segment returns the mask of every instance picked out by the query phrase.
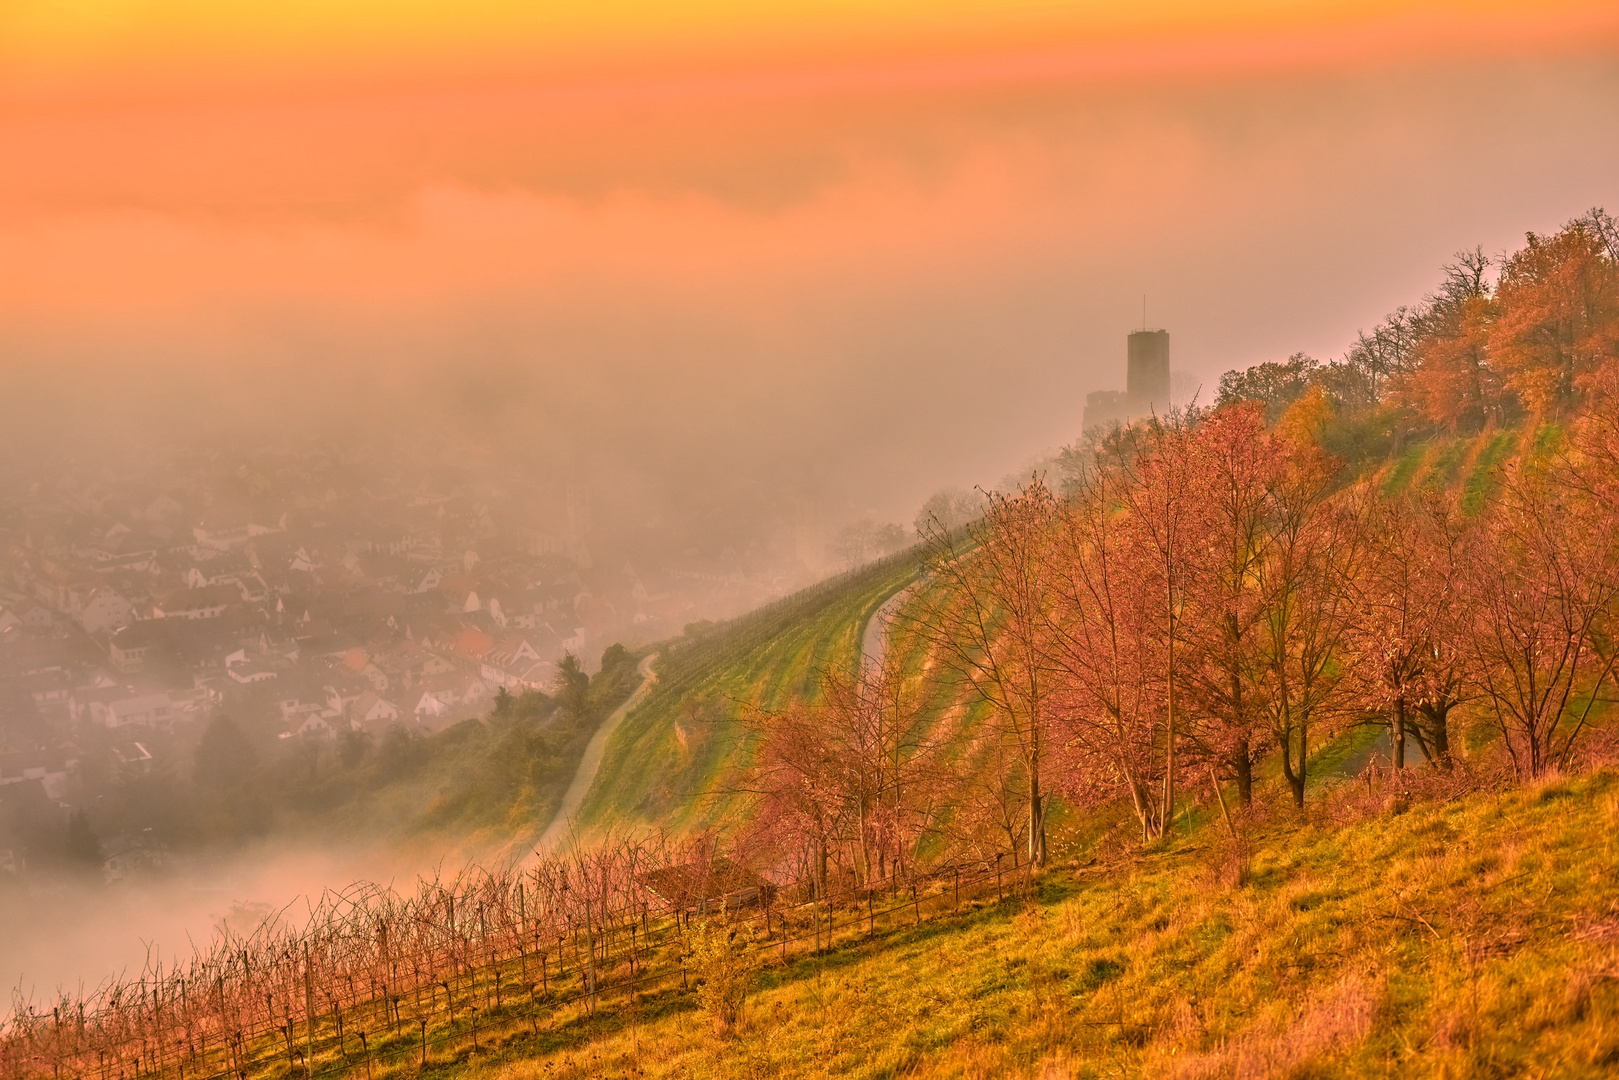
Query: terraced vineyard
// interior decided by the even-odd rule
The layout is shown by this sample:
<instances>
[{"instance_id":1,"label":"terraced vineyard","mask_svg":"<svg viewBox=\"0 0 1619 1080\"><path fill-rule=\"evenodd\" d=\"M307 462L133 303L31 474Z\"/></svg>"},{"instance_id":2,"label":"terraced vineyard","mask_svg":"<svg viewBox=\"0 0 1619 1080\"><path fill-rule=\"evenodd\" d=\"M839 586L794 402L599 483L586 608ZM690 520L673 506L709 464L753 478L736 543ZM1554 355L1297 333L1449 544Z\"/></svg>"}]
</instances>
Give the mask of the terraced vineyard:
<instances>
[{"instance_id":1,"label":"terraced vineyard","mask_svg":"<svg viewBox=\"0 0 1619 1080\"><path fill-rule=\"evenodd\" d=\"M728 775L747 761L748 749L738 717L744 708L778 709L794 697L814 698L822 671L855 663L865 623L882 603L916 577L920 556L911 549L831 579L693 637L681 638L660 648L657 683L644 702L630 712L607 746L597 781L581 807L580 828L586 832L618 827L659 827L680 831L724 820L737 809L726 791Z\"/></svg>"}]
</instances>

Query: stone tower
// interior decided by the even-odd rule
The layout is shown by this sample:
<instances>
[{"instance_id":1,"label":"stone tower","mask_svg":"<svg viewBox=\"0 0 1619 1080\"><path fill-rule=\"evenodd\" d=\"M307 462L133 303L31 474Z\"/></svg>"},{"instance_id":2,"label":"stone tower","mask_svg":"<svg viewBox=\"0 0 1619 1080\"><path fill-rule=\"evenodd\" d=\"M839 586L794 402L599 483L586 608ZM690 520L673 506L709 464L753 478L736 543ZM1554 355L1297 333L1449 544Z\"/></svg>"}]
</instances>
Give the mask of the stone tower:
<instances>
[{"instance_id":1,"label":"stone tower","mask_svg":"<svg viewBox=\"0 0 1619 1080\"><path fill-rule=\"evenodd\" d=\"M1126 395L1131 416L1142 416L1150 413L1165 414L1171 408L1171 382L1168 332L1164 330L1144 330L1129 334L1127 352L1127 378Z\"/></svg>"}]
</instances>

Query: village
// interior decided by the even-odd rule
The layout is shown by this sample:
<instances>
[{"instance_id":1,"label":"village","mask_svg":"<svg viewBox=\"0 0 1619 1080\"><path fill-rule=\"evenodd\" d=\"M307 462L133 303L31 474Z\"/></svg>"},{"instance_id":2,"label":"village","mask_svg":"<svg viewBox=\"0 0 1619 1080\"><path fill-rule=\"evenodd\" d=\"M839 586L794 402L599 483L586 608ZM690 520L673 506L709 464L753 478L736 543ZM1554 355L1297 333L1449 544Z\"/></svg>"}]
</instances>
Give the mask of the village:
<instances>
[{"instance_id":1,"label":"village","mask_svg":"<svg viewBox=\"0 0 1619 1080\"><path fill-rule=\"evenodd\" d=\"M686 623L748 609L800 583L806 569L780 550L690 547L670 557L666 544L638 549L592 531L590 493L582 486L481 467L477 482L373 448L347 452L308 447L230 456L211 452L41 470L0 487L0 791L5 820L63 820L94 784L123 776L188 774L196 741L209 719L225 713L269 754L348 736L427 735L488 712L497 695L549 690L564 653L591 668L607 644L645 642L680 633ZM145 858L138 837L109 837L102 844L108 880ZM0 835L0 874L23 872L24 852Z\"/></svg>"}]
</instances>

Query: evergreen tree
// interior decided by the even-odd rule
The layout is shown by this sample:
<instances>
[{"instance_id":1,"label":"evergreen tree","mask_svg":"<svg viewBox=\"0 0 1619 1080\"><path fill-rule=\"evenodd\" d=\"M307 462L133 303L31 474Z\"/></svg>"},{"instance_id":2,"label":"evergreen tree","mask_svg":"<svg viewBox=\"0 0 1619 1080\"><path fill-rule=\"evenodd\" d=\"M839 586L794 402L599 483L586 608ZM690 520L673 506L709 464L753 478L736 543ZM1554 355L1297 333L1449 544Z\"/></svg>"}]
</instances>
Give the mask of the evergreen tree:
<instances>
[{"instance_id":1,"label":"evergreen tree","mask_svg":"<svg viewBox=\"0 0 1619 1080\"><path fill-rule=\"evenodd\" d=\"M243 731L229 716L221 714L211 720L195 751L195 779L199 785L220 789L228 789L242 782L257 764L257 754Z\"/></svg>"},{"instance_id":2,"label":"evergreen tree","mask_svg":"<svg viewBox=\"0 0 1619 1080\"><path fill-rule=\"evenodd\" d=\"M74 868L99 869L102 865L104 856L98 839L90 827L87 816L83 809L72 811L69 817L64 838L62 853L65 861Z\"/></svg>"}]
</instances>

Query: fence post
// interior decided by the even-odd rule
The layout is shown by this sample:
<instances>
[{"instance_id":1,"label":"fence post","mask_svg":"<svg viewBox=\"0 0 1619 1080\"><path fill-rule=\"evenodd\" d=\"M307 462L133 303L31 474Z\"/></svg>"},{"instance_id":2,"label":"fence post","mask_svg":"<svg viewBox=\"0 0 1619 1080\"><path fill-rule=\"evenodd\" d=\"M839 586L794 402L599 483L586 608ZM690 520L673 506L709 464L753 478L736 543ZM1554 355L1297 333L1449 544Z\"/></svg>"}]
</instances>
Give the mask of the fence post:
<instances>
[{"instance_id":1,"label":"fence post","mask_svg":"<svg viewBox=\"0 0 1619 1080\"><path fill-rule=\"evenodd\" d=\"M588 1006L593 1016L596 1002L596 966L594 928L590 900L587 893L585 901L586 929L587 947L589 958L589 968L587 974Z\"/></svg>"},{"instance_id":2,"label":"fence post","mask_svg":"<svg viewBox=\"0 0 1619 1080\"><path fill-rule=\"evenodd\" d=\"M313 1075L313 1047L315 1028L315 1009L313 983L312 961L308 942L306 940L303 947L304 957L304 983L306 1022L306 1072L311 1078Z\"/></svg>"}]
</instances>

